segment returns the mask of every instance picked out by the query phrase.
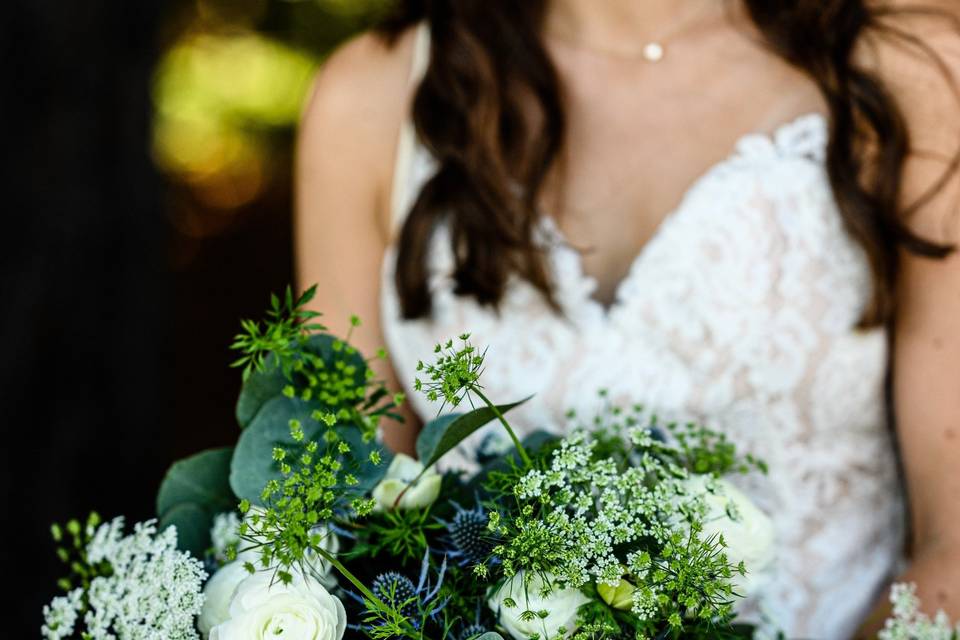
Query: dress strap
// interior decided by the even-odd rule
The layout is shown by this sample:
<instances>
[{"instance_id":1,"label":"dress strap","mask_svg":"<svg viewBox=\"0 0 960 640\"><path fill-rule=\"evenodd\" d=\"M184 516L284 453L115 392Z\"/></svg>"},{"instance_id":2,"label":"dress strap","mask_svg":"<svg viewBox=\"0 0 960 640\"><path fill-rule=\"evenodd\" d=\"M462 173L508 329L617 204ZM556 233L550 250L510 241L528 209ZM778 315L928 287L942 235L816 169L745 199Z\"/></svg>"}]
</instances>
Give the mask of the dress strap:
<instances>
[{"instance_id":1,"label":"dress strap","mask_svg":"<svg viewBox=\"0 0 960 640\"><path fill-rule=\"evenodd\" d=\"M400 126L391 192L390 207L390 215L392 231L397 231L404 221L408 208L412 204L409 192L411 185L411 174L416 154L417 141L415 128L409 111ZM430 62L430 38L429 23L422 22L416 27L409 81L409 87L415 87L422 79Z\"/></svg>"}]
</instances>

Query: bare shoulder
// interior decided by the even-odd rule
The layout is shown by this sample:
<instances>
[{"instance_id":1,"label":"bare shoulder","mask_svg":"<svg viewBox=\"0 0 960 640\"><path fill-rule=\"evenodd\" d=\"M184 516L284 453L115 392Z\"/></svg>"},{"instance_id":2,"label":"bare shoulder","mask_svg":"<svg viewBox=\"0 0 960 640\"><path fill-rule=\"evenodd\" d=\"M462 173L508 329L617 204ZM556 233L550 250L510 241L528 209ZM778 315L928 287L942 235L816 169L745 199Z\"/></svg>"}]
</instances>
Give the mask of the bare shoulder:
<instances>
[{"instance_id":1,"label":"bare shoulder","mask_svg":"<svg viewBox=\"0 0 960 640\"><path fill-rule=\"evenodd\" d=\"M413 46L413 31L409 30L390 44L377 33L369 32L358 35L340 46L322 64L315 78L312 95L307 107L307 118L315 114L352 117L359 120L361 116L377 116L373 124L381 123L386 118L400 119L406 93Z\"/></svg>"},{"instance_id":2,"label":"bare shoulder","mask_svg":"<svg viewBox=\"0 0 960 640\"><path fill-rule=\"evenodd\" d=\"M373 172L381 188L392 170L393 156L400 125L407 113L413 87L408 83L413 50L413 29L409 29L390 44L378 34L370 32L354 37L335 50L321 66L315 77L310 97L304 108L299 137L299 156L308 158L322 154L327 161L334 159L342 166L363 166L368 177Z\"/></svg>"},{"instance_id":3,"label":"bare shoulder","mask_svg":"<svg viewBox=\"0 0 960 640\"><path fill-rule=\"evenodd\" d=\"M894 0L888 4L895 10L881 17L883 28L870 35L861 51L862 63L879 75L900 106L910 134L911 152L904 177L905 205L915 202L939 186L939 195L918 211L912 222L916 231L929 238L943 242L957 242L960 238L960 177L955 173L948 180L943 180L960 150L960 6L953 0Z\"/></svg>"}]
</instances>

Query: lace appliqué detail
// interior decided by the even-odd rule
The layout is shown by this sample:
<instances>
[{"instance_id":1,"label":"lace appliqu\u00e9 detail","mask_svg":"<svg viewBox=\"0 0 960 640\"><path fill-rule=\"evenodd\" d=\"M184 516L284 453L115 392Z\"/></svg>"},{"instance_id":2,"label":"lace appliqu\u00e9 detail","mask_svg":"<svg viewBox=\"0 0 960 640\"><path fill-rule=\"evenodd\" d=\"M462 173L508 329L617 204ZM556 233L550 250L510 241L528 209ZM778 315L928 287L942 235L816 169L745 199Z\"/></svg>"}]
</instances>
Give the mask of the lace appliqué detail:
<instances>
[{"instance_id":1,"label":"lace appliqu\u00e9 detail","mask_svg":"<svg viewBox=\"0 0 960 640\"><path fill-rule=\"evenodd\" d=\"M537 236L544 242L562 316L552 312L535 289L519 279L511 282L498 314L452 292L452 256L446 231L439 229L432 241L431 266L434 315L430 320L402 321L393 281L395 255L392 247L385 256L382 287L382 323L395 368L408 391L417 360L429 358L435 343L469 330L477 344L489 345L485 385L493 401L508 401L536 393L534 399L511 414L513 424L524 434L539 429L564 432L568 408L582 415L596 414L603 404L594 392L606 388L613 403L643 405L664 419L696 420L727 432L736 443L769 462L769 477L745 477L740 484L775 521L778 533L779 565L762 593L744 604L744 615L772 620L791 637L842 639L851 636L901 555L904 515L897 466L882 408L887 343L883 330L858 331L853 328L870 292L869 271L860 247L846 235L824 169L827 123L821 115L807 115L779 128L773 135L750 134L740 139L731 155L700 177L637 257L608 310L591 297L597 284L583 272L581 258L547 217ZM444 462L451 467L473 468L472 455L495 426L480 431ZM430 173L431 159L421 152L410 189L413 194ZM417 394L409 394L415 410L427 420L438 411Z\"/></svg>"}]
</instances>

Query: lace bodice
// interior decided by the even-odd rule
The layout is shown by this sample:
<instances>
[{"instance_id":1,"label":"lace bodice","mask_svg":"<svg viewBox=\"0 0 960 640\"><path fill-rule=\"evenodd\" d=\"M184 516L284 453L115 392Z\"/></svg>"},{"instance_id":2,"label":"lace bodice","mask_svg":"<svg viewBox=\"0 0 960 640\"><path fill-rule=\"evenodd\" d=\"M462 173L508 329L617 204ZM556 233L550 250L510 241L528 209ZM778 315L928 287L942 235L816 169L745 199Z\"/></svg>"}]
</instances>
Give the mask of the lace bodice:
<instances>
[{"instance_id":1,"label":"lace bodice","mask_svg":"<svg viewBox=\"0 0 960 640\"><path fill-rule=\"evenodd\" d=\"M498 314L454 293L450 275L453 258L445 228L439 228L432 239L430 287L435 311L430 319L406 321L401 318L393 277L396 255L390 246L384 260L381 295L384 336L401 383L411 391L417 360L429 360L434 344L469 330L476 344L489 346L485 384L490 398L500 403L536 394L531 401L511 413L511 423L522 432L545 429L563 433L568 409L591 416L604 405L595 391L606 388L613 402L625 406L640 403L663 418L691 419L726 432L739 446L769 462L769 476L743 479L742 486L774 520L778 537L778 567L762 592L745 605L746 614L770 619L791 638L849 638L899 561L903 538L903 502L893 447L885 420L883 397L887 342L883 329L860 331L853 329L870 291L869 270L861 249L845 232L825 171L824 160L828 129L825 117L813 113L783 125L772 134L750 134L740 139L731 155L700 177L637 257L608 310L592 298L595 282L583 273L579 253L567 243L549 217L543 219L540 230L562 314L554 313L532 286L518 279L510 283ZM401 140L394 205L401 218L434 168L433 160L406 129ZM472 437L444 463L469 469L472 454L493 424ZM425 419L437 412L421 395L409 393L415 411Z\"/></svg>"}]
</instances>

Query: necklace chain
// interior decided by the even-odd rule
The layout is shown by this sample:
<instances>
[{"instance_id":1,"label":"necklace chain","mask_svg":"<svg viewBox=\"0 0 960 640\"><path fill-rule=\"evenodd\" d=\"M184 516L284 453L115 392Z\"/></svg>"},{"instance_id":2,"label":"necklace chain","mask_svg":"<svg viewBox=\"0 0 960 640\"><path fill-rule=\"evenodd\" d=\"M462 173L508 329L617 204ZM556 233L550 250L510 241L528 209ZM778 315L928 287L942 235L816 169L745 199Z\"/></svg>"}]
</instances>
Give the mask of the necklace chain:
<instances>
[{"instance_id":1,"label":"necklace chain","mask_svg":"<svg viewBox=\"0 0 960 640\"><path fill-rule=\"evenodd\" d=\"M614 48L606 46L597 46L577 39L567 34L562 34L556 31L548 33L549 36L568 44L586 49L609 56L631 59L642 59L648 62L658 62L666 56L666 42L671 39L697 22L703 17L698 10L696 14L687 16L683 19L673 22L671 28L662 31L654 37L646 40L641 48Z\"/></svg>"}]
</instances>

